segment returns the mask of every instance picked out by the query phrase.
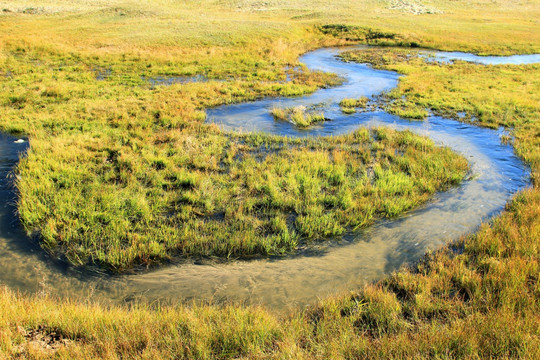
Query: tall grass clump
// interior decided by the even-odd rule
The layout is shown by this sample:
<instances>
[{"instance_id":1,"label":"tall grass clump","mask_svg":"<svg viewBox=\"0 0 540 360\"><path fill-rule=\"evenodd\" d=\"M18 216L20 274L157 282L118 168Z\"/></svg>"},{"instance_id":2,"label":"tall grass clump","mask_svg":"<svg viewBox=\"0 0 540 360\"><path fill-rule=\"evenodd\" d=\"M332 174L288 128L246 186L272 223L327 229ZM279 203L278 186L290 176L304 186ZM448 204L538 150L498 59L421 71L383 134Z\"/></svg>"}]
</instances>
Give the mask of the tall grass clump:
<instances>
[{"instance_id":1,"label":"tall grass clump","mask_svg":"<svg viewBox=\"0 0 540 360\"><path fill-rule=\"evenodd\" d=\"M366 97L362 97L358 99L345 99L341 100L339 104L340 106L341 111L346 114L351 114L356 112L358 108L362 109L366 109L369 99Z\"/></svg>"},{"instance_id":2,"label":"tall grass clump","mask_svg":"<svg viewBox=\"0 0 540 360\"><path fill-rule=\"evenodd\" d=\"M298 127L302 128L306 128L316 123L326 121L326 119L323 112L318 111L314 109L308 109L304 106L298 106L291 108L282 108L276 107L271 110L271 113L275 120L284 121L288 121Z\"/></svg>"}]
</instances>

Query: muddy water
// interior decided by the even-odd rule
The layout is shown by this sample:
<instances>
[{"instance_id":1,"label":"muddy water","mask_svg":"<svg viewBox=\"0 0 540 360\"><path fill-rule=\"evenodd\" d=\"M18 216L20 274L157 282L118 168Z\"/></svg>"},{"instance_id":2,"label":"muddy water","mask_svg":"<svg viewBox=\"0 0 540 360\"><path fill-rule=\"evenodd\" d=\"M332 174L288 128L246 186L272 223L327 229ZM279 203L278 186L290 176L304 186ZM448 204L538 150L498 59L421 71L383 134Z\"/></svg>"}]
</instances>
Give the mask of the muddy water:
<instances>
[{"instance_id":1,"label":"muddy water","mask_svg":"<svg viewBox=\"0 0 540 360\"><path fill-rule=\"evenodd\" d=\"M9 188L7 175L18 159L18 153L26 149L28 143L15 143L16 138L0 136L0 205L0 245L0 281L12 288L30 292L43 291L66 297L89 298L112 303L132 300L176 302L199 300L220 302L229 300L247 303L260 303L279 310L310 304L330 294L356 288L364 283L378 279L406 263L418 259L427 251L474 230L484 221L501 210L513 193L529 185L528 169L514 154L510 146L501 144L502 131L488 130L434 116L423 122L411 122L382 112L342 115L336 103L343 98L373 95L396 86L399 77L396 73L371 69L365 65L344 63L336 59L337 49L322 49L307 54L301 59L309 68L338 73L346 79L344 85L337 88L321 90L310 96L292 99L274 99L217 108L208 112L208 119L231 131L260 131L291 136L333 135L352 131L361 126L387 125L399 129L408 129L429 136L438 143L449 146L466 157L470 161L473 177L458 187L437 195L428 204L395 220L381 222L363 231L349 235L337 242L306 255L235 262L230 264L186 264L171 266L143 274L111 277L88 272L80 273L55 261L43 253L33 240L27 238L21 230L14 214L14 193ZM268 112L273 106L310 105L324 103L325 115L333 120L307 130L299 130L288 123L274 121Z\"/></svg>"}]
</instances>

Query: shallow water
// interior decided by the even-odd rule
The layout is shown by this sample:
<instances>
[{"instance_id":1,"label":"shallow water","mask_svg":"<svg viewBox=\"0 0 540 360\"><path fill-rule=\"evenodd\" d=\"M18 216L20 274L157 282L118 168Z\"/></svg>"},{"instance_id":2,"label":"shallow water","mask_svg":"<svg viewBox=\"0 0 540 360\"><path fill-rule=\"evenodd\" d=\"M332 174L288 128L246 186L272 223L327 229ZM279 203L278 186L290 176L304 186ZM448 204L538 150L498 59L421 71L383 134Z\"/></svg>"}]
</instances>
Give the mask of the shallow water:
<instances>
[{"instance_id":1,"label":"shallow water","mask_svg":"<svg viewBox=\"0 0 540 360\"><path fill-rule=\"evenodd\" d=\"M486 65L525 65L529 64L540 63L540 54L521 55L501 56L479 56L471 53L455 52L446 52L425 50L420 52L421 55L431 60L439 61L445 63L449 63L455 60L459 60Z\"/></svg>"},{"instance_id":2,"label":"shallow water","mask_svg":"<svg viewBox=\"0 0 540 360\"><path fill-rule=\"evenodd\" d=\"M408 129L426 135L464 155L470 161L473 177L458 187L437 195L427 204L395 220L381 222L310 255L305 255L234 262L229 264L185 264L166 267L143 274L111 277L97 274L81 273L50 258L42 252L33 240L27 238L21 230L14 214L14 193L9 189L6 175L18 160L18 153L26 149L27 143L15 143L15 138L0 135L0 200L5 204L0 209L0 281L15 289L32 292L43 291L65 297L90 298L106 302L118 302L134 300L176 302L195 300L220 302L230 300L253 304L258 303L280 310L310 304L327 295L357 288L361 285L377 279L407 263L419 259L424 253L476 229L481 223L501 210L513 193L529 185L529 170L515 155L511 146L500 144L501 131L489 130L434 116L423 122L412 122L381 112L343 115L336 103L345 98L374 95L396 86L399 75L392 72L375 70L365 65L342 62L335 58L340 49L322 49L307 54L300 59L310 68L337 73L347 79L342 87L321 90L310 96L291 99L272 99L217 108L208 111L208 120L230 131L261 131L290 136L334 135L352 131L361 126L387 125L399 129ZM268 112L274 106L314 105L325 102L325 115L333 120L305 130L299 130L288 122L275 122Z\"/></svg>"}]
</instances>

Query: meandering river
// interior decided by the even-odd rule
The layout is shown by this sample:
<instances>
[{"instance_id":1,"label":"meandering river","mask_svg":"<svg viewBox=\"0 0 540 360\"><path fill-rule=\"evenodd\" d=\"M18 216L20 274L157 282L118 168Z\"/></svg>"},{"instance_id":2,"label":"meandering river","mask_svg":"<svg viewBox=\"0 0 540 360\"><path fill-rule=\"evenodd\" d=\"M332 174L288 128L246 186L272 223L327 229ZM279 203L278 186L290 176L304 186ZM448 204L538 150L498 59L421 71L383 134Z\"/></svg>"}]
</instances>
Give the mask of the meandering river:
<instances>
[{"instance_id":1,"label":"meandering river","mask_svg":"<svg viewBox=\"0 0 540 360\"><path fill-rule=\"evenodd\" d=\"M9 184L13 181L8 175L29 143L0 134L0 205L0 282L14 289L30 292L43 291L62 297L85 298L114 303L135 300L172 302L207 301L213 302L234 301L251 304L260 304L279 310L312 304L318 299L334 293L355 289L367 282L376 280L405 264L419 259L426 252L476 230L480 224L501 211L513 194L529 185L529 169L515 155L511 146L501 143L502 130L490 130L431 115L426 121L409 121L380 111L343 115L337 104L341 99L377 95L396 86L399 78L397 73L373 69L369 65L342 62L336 56L344 49L330 48L310 52L300 59L309 69L336 73L346 80L340 87L320 90L311 95L297 98L270 99L209 109L208 120L228 131L259 131L288 136L329 136L353 131L359 127L384 125L400 129L407 129L428 136L439 144L451 147L469 160L472 176L460 186L436 195L429 203L396 219L382 221L367 229L347 236L331 245L326 245L317 251L280 258L269 258L220 264L202 264L188 263L168 266L142 274L111 276L74 269L50 258L21 229L15 214L16 195ZM272 107L322 104L330 121L302 130L286 122L275 122L269 112ZM426 52L426 56L443 61L458 59L489 64L540 62L540 55L504 57L482 57L460 53Z\"/></svg>"}]
</instances>

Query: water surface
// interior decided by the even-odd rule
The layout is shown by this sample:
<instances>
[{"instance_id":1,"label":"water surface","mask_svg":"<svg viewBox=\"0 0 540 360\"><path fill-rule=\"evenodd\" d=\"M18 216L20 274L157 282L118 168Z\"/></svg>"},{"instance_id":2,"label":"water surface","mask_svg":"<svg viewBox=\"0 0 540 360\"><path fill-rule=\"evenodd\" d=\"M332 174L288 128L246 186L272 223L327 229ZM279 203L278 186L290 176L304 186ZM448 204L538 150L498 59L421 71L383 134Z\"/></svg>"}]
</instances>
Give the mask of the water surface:
<instances>
[{"instance_id":1,"label":"water surface","mask_svg":"<svg viewBox=\"0 0 540 360\"><path fill-rule=\"evenodd\" d=\"M540 54L519 55L503 56L481 56L469 53L459 52L448 52L424 50L420 52L421 55L431 60L439 61L443 63L450 63L455 60L458 60L476 63L486 65L525 65L529 64L540 63Z\"/></svg>"}]
</instances>

